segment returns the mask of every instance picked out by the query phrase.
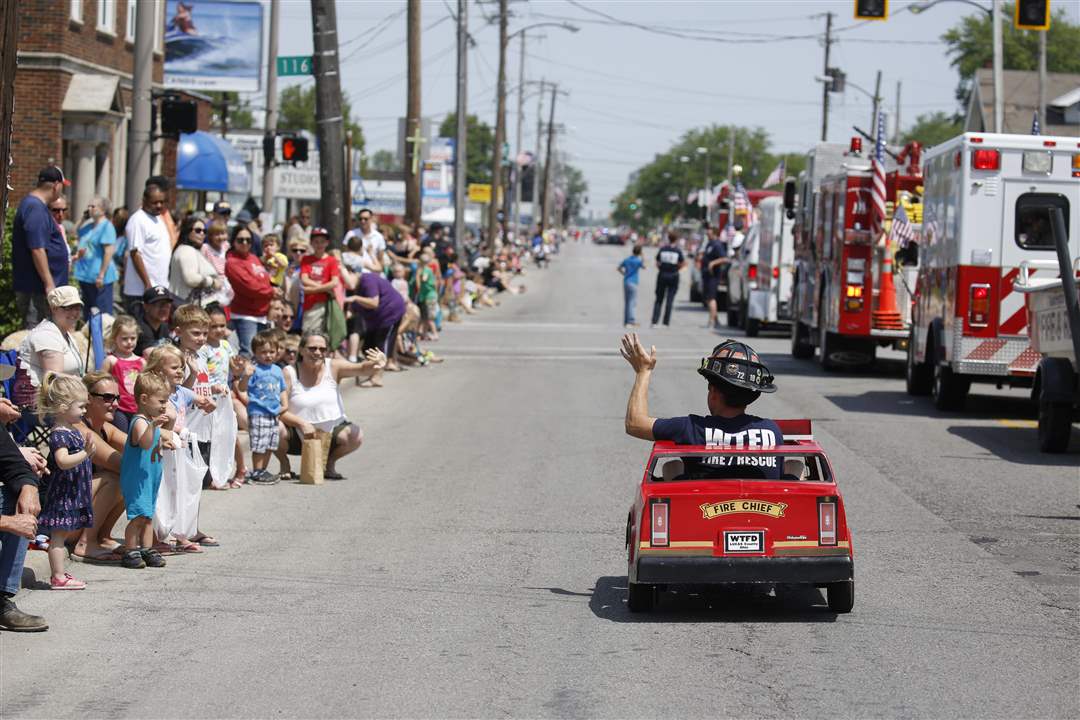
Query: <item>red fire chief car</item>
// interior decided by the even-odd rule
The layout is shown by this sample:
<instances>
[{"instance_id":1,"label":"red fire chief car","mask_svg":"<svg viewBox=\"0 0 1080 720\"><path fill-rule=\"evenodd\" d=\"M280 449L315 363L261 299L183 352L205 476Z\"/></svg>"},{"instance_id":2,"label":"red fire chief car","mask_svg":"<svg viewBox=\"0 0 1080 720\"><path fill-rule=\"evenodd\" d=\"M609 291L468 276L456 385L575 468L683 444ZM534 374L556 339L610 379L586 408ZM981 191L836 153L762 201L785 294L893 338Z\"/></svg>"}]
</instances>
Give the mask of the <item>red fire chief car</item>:
<instances>
[{"instance_id":1,"label":"red fire chief car","mask_svg":"<svg viewBox=\"0 0 1080 720\"><path fill-rule=\"evenodd\" d=\"M826 589L828 608L837 613L851 612L854 600L853 548L842 497L825 451L813 439L810 420L778 420L784 439L783 445L767 449L676 445L669 442L655 442L628 518L626 533L630 611L651 611L662 589L675 585L762 584L771 585L804 584Z\"/></svg>"}]
</instances>

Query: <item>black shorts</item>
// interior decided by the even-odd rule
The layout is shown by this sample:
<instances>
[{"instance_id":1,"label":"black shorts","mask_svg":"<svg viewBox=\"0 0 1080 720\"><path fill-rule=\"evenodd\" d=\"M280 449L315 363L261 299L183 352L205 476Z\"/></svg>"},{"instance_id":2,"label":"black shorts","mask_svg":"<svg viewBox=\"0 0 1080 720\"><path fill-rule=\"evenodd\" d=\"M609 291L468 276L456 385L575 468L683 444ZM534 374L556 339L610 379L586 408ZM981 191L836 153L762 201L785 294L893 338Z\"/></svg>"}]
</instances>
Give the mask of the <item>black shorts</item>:
<instances>
[{"instance_id":1,"label":"black shorts","mask_svg":"<svg viewBox=\"0 0 1080 720\"><path fill-rule=\"evenodd\" d=\"M706 302L711 300L715 300L719 284L719 278L712 276L702 276L702 299Z\"/></svg>"},{"instance_id":2,"label":"black shorts","mask_svg":"<svg viewBox=\"0 0 1080 720\"><path fill-rule=\"evenodd\" d=\"M349 334L355 334L363 336L365 334L366 330L363 313L359 311L358 307L354 305L352 314L347 321L347 330Z\"/></svg>"},{"instance_id":3,"label":"black shorts","mask_svg":"<svg viewBox=\"0 0 1080 720\"><path fill-rule=\"evenodd\" d=\"M389 357L396 345L396 339L400 320L388 327L373 329L369 329L363 338L363 346L362 350L364 354L370 349L380 349L383 353Z\"/></svg>"},{"instance_id":4,"label":"black shorts","mask_svg":"<svg viewBox=\"0 0 1080 720\"><path fill-rule=\"evenodd\" d=\"M302 454L302 438L298 430L294 427L288 427L288 441L287 454L298 456ZM353 424L346 419L335 426L331 432L331 438L330 453L338 446L337 437L341 430Z\"/></svg>"}]
</instances>

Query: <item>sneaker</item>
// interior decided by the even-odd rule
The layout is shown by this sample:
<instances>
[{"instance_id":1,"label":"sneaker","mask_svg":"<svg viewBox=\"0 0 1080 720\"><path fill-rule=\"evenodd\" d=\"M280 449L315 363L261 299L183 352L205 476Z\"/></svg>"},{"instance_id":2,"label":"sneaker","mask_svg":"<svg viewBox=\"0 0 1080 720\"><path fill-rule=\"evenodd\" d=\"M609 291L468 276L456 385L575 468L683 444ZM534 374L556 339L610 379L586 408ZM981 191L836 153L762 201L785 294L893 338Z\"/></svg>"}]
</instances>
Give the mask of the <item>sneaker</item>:
<instances>
[{"instance_id":1,"label":"sneaker","mask_svg":"<svg viewBox=\"0 0 1080 720\"><path fill-rule=\"evenodd\" d=\"M143 560L145 567L157 568L166 567L166 561L157 550L151 548L139 551L141 559Z\"/></svg>"},{"instance_id":2,"label":"sneaker","mask_svg":"<svg viewBox=\"0 0 1080 720\"><path fill-rule=\"evenodd\" d=\"M147 565L143 557L141 549L138 548L124 552L121 562L122 567L132 569L144 569Z\"/></svg>"},{"instance_id":3,"label":"sneaker","mask_svg":"<svg viewBox=\"0 0 1080 720\"><path fill-rule=\"evenodd\" d=\"M43 617L29 614L19 610L11 598L3 597L0 600L0 627L6 631L21 632L40 632L48 629L48 625Z\"/></svg>"},{"instance_id":4,"label":"sneaker","mask_svg":"<svg viewBox=\"0 0 1080 720\"><path fill-rule=\"evenodd\" d=\"M277 476L270 473L264 469L252 471L251 477L249 479L250 483L262 485L272 485L278 482Z\"/></svg>"},{"instance_id":5,"label":"sneaker","mask_svg":"<svg viewBox=\"0 0 1080 720\"><path fill-rule=\"evenodd\" d=\"M62 578L50 577L50 590L81 590L86 588L85 582L76 579L67 572Z\"/></svg>"}]
</instances>

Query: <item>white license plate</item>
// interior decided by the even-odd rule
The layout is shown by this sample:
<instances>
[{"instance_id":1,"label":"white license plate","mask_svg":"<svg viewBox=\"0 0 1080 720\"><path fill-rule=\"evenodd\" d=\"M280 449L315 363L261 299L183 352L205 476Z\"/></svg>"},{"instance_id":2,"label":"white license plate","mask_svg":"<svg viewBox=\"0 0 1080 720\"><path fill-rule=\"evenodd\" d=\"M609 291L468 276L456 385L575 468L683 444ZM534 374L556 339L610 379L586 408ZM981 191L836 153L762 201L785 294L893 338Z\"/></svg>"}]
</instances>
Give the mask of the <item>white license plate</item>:
<instances>
[{"instance_id":1,"label":"white license plate","mask_svg":"<svg viewBox=\"0 0 1080 720\"><path fill-rule=\"evenodd\" d=\"M763 552L764 542L764 531L724 531L724 545L725 553L759 553Z\"/></svg>"}]
</instances>

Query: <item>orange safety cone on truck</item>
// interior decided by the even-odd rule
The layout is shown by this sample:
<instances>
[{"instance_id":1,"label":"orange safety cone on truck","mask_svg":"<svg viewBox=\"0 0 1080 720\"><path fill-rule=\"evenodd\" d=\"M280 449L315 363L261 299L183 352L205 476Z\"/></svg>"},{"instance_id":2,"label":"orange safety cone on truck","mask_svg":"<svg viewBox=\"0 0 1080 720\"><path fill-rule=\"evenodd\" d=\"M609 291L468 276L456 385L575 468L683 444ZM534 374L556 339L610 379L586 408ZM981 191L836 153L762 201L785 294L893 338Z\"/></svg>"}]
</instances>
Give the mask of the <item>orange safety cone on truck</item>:
<instances>
[{"instance_id":1,"label":"orange safety cone on truck","mask_svg":"<svg viewBox=\"0 0 1080 720\"><path fill-rule=\"evenodd\" d=\"M884 239L884 248L880 275L877 308L872 314L872 326L877 329L892 330L903 329L904 325L896 303L896 290L893 277L893 267L894 263L891 243L888 233Z\"/></svg>"}]
</instances>

